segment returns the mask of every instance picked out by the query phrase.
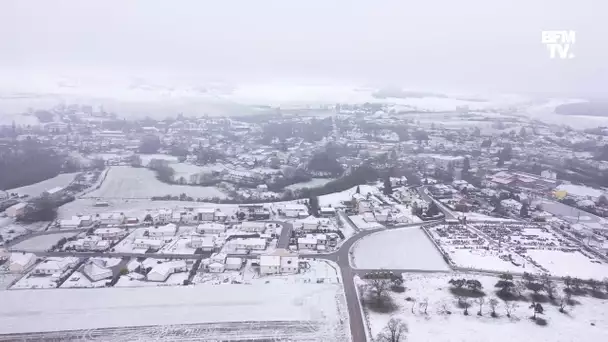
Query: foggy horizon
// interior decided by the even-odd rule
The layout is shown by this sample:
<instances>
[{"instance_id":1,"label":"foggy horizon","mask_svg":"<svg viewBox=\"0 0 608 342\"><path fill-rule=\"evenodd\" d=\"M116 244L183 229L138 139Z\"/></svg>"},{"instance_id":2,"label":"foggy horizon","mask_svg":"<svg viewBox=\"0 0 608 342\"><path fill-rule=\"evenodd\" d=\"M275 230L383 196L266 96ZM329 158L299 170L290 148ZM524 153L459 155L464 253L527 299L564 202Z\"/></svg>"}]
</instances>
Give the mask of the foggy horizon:
<instances>
[{"instance_id":1,"label":"foggy horizon","mask_svg":"<svg viewBox=\"0 0 608 342\"><path fill-rule=\"evenodd\" d=\"M172 2L150 1L114 1L92 2L60 1L8 1L0 3L0 74L4 75L0 89L10 89L42 91L43 85L66 78L111 80L130 83L137 79L161 84L166 80L193 84L214 81L239 83L308 82L382 86L393 85L414 89L445 91L489 91L600 97L608 82L608 72L603 62L608 59L608 53L602 38L608 27L599 16L608 5L595 1L536 1L532 3L520 0L500 3L477 0L451 1L329 1L312 0L295 2L275 1ZM576 43L571 48L577 57L568 60L550 59L546 48L541 42L542 30L576 30Z\"/></svg>"}]
</instances>

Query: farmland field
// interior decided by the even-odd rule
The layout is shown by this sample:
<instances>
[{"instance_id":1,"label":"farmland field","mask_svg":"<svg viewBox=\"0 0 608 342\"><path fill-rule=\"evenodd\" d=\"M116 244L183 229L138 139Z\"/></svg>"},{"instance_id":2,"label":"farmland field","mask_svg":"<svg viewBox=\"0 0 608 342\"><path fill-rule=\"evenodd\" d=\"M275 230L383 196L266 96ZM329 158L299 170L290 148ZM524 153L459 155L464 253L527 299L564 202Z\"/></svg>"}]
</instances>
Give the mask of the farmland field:
<instances>
[{"instance_id":1,"label":"farmland field","mask_svg":"<svg viewBox=\"0 0 608 342\"><path fill-rule=\"evenodd\" d=\"M354 247L354 266L361 269L412 269L446 271L450 269L434 246L421 229L417 228L404 228L377 232L366 237L359 241Z\"/></svg>"},{"instance_id":2,"label":"farmland field","mask_svg":"<svg viewBox=\"0 0 608 342\"><path fill-rule=\"evenodd\" d=\"M75 177L78 173L64 173L57 176L37 183L22 187L11 189L6 192L13 193L17 193L20 195L39 196L45 191L49 190L55 187L66 187L73 181Z\"/></svg>"},{"instance_id":3,"label":"farmland field","mask_svg":"<svg viewBox=\"0 0 608 342\"><path fill-rule=\"evenodd\" d=\"M144 199L156 196L163 196L167 195L178 196L183 193L194 198L226 198L225 194L215 187L190 186L166 184L158 180L154 172L144 168L135 168L127 166L115 166L110 169L105 180L102 184L100 188L89 193L86 197L95 198L107 198Z\"/></svg>"}]
</instances>

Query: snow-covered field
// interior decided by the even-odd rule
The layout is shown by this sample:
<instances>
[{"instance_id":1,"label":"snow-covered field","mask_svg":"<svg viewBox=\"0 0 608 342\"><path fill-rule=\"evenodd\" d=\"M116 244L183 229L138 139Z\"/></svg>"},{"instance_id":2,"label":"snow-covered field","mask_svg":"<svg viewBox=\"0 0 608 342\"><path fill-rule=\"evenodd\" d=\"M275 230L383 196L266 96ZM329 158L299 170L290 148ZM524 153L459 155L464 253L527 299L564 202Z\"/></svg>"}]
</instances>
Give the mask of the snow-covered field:
<instances>
[{"instance_id":1,"label":"snow-covered field","mask_svg":"<svg viewBox=\"0 0 608 342\"><path fill-rule=\"evenodd\" d=\"M321 187L330 182L334 180L335 179L327 178L312 178L310 181L306 182L293 184L286 187L285 186L286 189L295 190L306 188L310 188Z\"/></svg>"},{"instance_id":2,"label":"snow-covered field","mask_svg":"<svg viewBox=\"0 0 608 342\"><path fill-rule=\"evenodd\" d=\"M530 249L526 252L533 259L555 276L567 276L578 277L582 279L589 279L591 278L600 280L608 277L608 264L599 261L593 262L587 257L580 252L564 252L556 250L540 250Z\"/></svg>"},{"instance_id":3,"label":"snow-covered field","mask_svg":"<svg viewBox=\"0 0 608 342\"><path fill-rule=\"evenodd\" d=\"M403 228L378 232L365 237L359 241L353 248L353 266L360 269L377 269L381 268L392 269L408 269L431 270L447 271L449 268L433 244L419 227L413 228Z\"/></svg>"},{"instance_id":4,"label":"snow-covered field","mask_svg":"<svg viewBox=\"0 0 608 342\"><path fill-rule=\"evenodd\" d=\"M54 245L63 238L68 238L73 236L78 233L59 233L55 234L52 234L37 236L31 238L18 243L11 247L16 250L33 251L31 252L40 251L45 251Z\"/></svg>"},{"instance_id":5,"label":"snow-covered field","mask_svg":"<svg viewBox=\"0 0 608 342\"><path fill-rule=\"evenodd\" d=\"M122 287L144 287L167 286L173 286L182 285L184 280L188 280L189 272L180 272L172 274L163 282L148 281L132 278L128 275L122 275L118 281L118 282L113 286L117 288Z\"/></svg>"},{"instance_id":6,"label":"snow-covered field","mask_svg":"<svg viewBox=\"0 0 608 342\"><path fill-rule=\"evenodd\" d=\"M33 197L41 195L45 191L49 190L56 187L65 187L70 184L78 173L64 173L57 176L37 183L22 187L11 189L6 192L13 193L17 193L20 195L28 195Z\"/></svg>"},{"instance_id":7,"label":"snow-covered field","mask_svg":"<svg viewBox=\"0 0 608 342\"><path fill-rule=\"evenodd\" d=\"M48 226L49 222L37 222L29 224L25 224L16 222L13 218L5 217L0 217L0 235L4 241L13 239L16 237L27 234L27 233L40 231L44 229Z\"/></svg>"},{"instance_id":8,"label":"snow-covered field","mask_svg":"<svg viewBox=\"0 0 608 342\"><path fill-rule=\"evenodd\" d=\"M378 313L368 309L371 333L375 337L385 326L391 317L401 319L408 325L409 331L407 337L407 341L455 341L478 342L537 341L541 342L574 341L603 341L608 335L608 312L606 308L608 301L591 297L574 297L581 303L565 314L558 312L559 307L548 303L543 303L544 314L538 315L547 321L548 326L540 326L530 319L533 310L529 309L530 302L518 302L518 307L513 310L511 319L507 317L502 300L496 309L499 318L491 318L488 302L493 295L497 278L484 276L461 274L444 275L436 274L404 274L405 286L407 290L403 293L390 293L397 307L396 311L389 313ZM469 310L470 316L463 315L463 309L457 308L457 299L449 291L448 279L463 277L467 279L479 279L486 294L483 316L477 316L478 305L473 304ZM427 315L417 304L428 299ZM451 311L451 315L443 312L444 307ZM407 297L413 298L417 302L405 301Z\"/></svg>"},{"instance_id":9,"label":"snow-covered field","mask_svg":"<svg viewBox=\"0 0 608 342\"><path fill-rule=\"evenodd\" d=\"M319 202L320 206L327 206L331 205L333 207L339 206L344 201L348 201L352 200L352 196L356 193L357 187L353 187L344 191L320 196L319 197ZM366 195L369 193L379 193L377 187L369 185L360 185L359 187L361 195Z\"/></svg>"},{"instance_id":10,"label":"snow-covered field","mask_svg":"<svg viewBox=\"0 0 608 342\"><path fill-rule=\"evenodd\" d=\"M89 193L86 197L95 198L105 198L142 199L149 198L153 196L162 196L167 195L178 196L183 193L195 198L215 198L213 197L226 198L225 194L215 187L209 187L174 185L163 183L157 179L153 171L143 168L135 168L127 166L115 166L110 169L105 180L102 184L100 188Z\"/></svg>"},{"instance_id":11,"label":"snow-covered field","mask_svg":"<svg viewBox=\"0 0 608 342\"><path fill-rule=\"evenodd\" d=\"M348 322L346 308L344 304L342 286L334 284L276 284L213 286L209 285L130 288L76 289L55 290L51 293L45 290L8 291L3 297L3 304L0 308L0 333L33 332L129 326L186 324L214 322L265 321L305 321L318 328L318 340L331 341L348 341L348 326L339 321Z\"/></svg>"}]
</instances>

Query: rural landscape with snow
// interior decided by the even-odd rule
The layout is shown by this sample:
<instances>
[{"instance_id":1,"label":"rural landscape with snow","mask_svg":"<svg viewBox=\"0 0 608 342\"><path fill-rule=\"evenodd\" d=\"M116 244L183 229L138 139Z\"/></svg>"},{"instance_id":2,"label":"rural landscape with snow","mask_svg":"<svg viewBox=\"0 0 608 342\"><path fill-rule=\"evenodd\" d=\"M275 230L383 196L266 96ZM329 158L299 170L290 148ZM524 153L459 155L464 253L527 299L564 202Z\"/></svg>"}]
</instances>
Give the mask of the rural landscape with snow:
<instances>
[{"instance_id":1,"label":"rural landscape with snow","mask_svg":"<svg viewBox=\"0 0 608 342\"><path fill-rule=\"evenodd\" d=\"M32 341L381 342L549 342L608 341L608 102L603 9L599 2L538 0L534 2L442 1L154 1L9 1L0 1L0 113L0 342Z\"/></svg>"}]
</instances>

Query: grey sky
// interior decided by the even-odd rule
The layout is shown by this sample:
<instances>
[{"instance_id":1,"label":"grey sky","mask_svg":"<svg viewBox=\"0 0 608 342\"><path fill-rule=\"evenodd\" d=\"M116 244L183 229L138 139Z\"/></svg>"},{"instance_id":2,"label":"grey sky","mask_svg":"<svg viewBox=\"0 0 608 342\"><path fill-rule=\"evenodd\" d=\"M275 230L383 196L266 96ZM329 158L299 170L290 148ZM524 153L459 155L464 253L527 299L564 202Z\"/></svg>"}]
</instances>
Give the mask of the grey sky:
<instances>
[{"instance_id":1,"label":"grey sky","mask_svg":"<svg viewBox=\"0 0 608 342\"><path fill-rule=\"evenodd\" d=\"M414 87L519 91L549 91L598 92L608 89L607 46L608 22L602 17L608 10L608 2L601 0L394 0L303 0L179 1L129 0L103 1L1 0L0 5L0 72L17 78L20 73L56 75L81 73L123 76L178 75L195 79L266 80L301 78L321 78L379 84L390 83ZM572 48L577 57L572 60L550 60L546 49L541 43L540 31L549 29L571 29L577 32L577 44Z\"/></svg>"}]
</instances>

